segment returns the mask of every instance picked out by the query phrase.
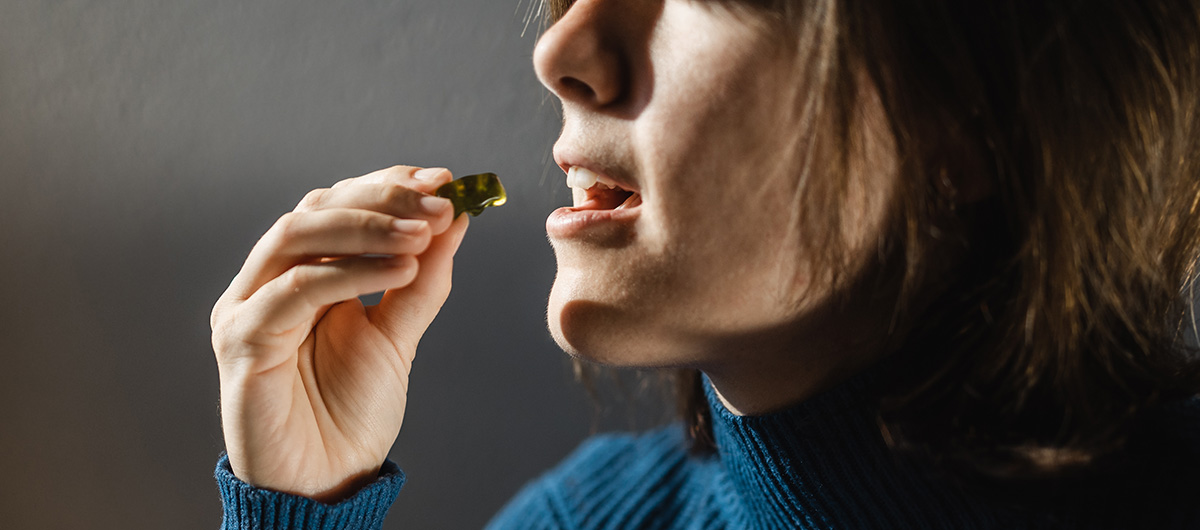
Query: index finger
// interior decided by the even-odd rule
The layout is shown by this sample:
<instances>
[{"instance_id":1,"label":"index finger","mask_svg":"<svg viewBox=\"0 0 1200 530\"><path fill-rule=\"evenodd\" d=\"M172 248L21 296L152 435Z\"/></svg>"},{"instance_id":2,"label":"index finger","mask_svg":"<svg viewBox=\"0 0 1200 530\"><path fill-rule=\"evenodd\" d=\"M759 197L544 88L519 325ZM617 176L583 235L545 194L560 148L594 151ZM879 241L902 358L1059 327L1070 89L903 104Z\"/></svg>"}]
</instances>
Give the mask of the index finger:
<instances>
[{"instance_id":1,"label":"index finger","mask_svg":"<svg viewBox=\"0 0 1200 530\"><path fill-rule=\"evenodd\" d=\"M356 184L365 183L369 184L394 183L425 193L433 194L438 187L452 180L453 176L449 170L439 167L426 168L398 165L376 171L357 177L344 179L334 184L331 188L335 189Z\"/></svg>"}]
</instances>

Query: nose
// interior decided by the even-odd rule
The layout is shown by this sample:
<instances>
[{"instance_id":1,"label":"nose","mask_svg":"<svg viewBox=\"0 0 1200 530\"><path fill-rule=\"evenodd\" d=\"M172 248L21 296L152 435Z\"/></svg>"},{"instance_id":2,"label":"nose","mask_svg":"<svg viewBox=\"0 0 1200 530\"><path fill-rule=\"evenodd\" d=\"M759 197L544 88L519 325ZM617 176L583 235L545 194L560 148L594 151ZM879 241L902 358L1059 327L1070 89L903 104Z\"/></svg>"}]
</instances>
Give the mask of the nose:
<instances>
[{"instance_id":1,"label":"nose","mask_svg":"<svg viewBox=\"0 0 1200 530\"><path fill-rule=\"evenodd\" d=\"M629 83L629 57L623 50L621 19L612 0L580 0L572 4L563 17L547 29L538 41L533 54L534 67L540 81L566 104L573 103L598 108L616 103L626 96Z\"/></svg>"}]
</instances>

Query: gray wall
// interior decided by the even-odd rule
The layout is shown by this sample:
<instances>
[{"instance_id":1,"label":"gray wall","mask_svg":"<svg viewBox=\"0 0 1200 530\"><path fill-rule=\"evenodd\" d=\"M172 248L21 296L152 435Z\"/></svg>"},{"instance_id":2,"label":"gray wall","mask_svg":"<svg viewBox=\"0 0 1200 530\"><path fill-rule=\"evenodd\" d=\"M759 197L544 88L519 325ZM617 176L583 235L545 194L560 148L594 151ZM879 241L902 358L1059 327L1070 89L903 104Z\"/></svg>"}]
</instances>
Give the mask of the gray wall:
<instances>
[{"instance_id":1,"label":"gray wall","mask_svg":"<svg viewBox=\"0 0 1200 530\"><path fill-rule=\"evenodd\" d=\"M536 28L521 36L527 1L327 0L2 0L0 11L0 235L5 253L1 266L0 371L0 515L6 528L216 528L221 508L210 472L222 447L218 416L218 383L208 337L208 312L258 236L309 189L397 163L447 166L458 174L495 170L510 188L510 204L476 219L457 259L454 293L425 340L415 368L407 420L392 454L410 476L387 528L477 528L524 483L561 458L592 430L592 408L544 326L544 305L555 266L542 226L547 212L570 200L561 175L548 156L559 125L556 105L537 82L529 62ZM477 334L456 332L460 321L476 322Z\"/></svg>"},{"instance_id":2,"label":"gray wall","mask_svg":"<svg viewBox=\"0 0 1200 530\"><path fill-rule=\"evenodd\" d=\"M0 241L6 254L0 262L0 518L5 528L212 529L219 524L220 505L210 472L222 446L217 409L218 384L208 338L208 311L258 236L309 189L396 163L449 166L454 172L497 171L511 190L510 205L488 212L474 223L456 262L454 293L424 342L415 370L407 420L392 454L411 477L389 518L387 528L478 528L520 485L558 460L593 429L593 410L543 326L544 303L555 265L542 228L546 213L570 200L561 175L548 158L559 120L552 100L537 82L529 65L534 32L521 36L527 0L438 1L216 0L1 0L0 13ZM455 322L475 321L480 333L457 333Z\"/></svg>"}]
</instances>

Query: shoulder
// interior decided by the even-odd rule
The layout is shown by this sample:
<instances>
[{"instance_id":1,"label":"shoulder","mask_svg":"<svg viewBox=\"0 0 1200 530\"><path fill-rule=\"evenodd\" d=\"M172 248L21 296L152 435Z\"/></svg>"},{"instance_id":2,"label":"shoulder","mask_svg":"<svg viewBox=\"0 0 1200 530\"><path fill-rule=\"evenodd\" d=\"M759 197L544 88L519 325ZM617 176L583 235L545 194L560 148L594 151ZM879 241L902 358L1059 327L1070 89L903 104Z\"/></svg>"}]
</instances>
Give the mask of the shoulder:
<instances>
[{"instance_id":1,"label":"shoulder","mask_svg":"<svg viewBox=\"0 0 1200 530\"><path fill-rule=\"evenodd\" d=\"M642 526L660 518L664 521L674 520L697 496L697 479L711 470L708 459L689 456L682 427L674 424L641 434L624 433L597 435L585 441L556 467L524 487L493 521L489 528L581 528Z\"/></svg>"},{"instance_id":2,"label":"shoulder","mask_svg":"<svg viewBox=\"0 0 1200 530\"><path fill-rule=\"evenodd\" d=\"M550 474L562 480L564 485L595 480L598 476L609 479L634 478L645 477L653 473L670 473L678 470L687 462L687 448L681 425L674 424L643 433L611 433L595 436L585 441Z\"/></svg>"}]
</instances>

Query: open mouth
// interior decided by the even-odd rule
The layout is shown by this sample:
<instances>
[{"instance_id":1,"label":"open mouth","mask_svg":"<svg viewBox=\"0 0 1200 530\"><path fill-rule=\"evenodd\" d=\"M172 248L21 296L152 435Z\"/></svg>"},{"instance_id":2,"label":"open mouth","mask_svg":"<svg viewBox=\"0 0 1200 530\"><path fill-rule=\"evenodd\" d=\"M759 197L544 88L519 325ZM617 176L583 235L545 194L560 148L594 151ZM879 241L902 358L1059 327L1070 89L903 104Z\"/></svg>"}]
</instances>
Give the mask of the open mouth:
<instances>
[{"instance_id":1,"label":"open mouth","mask_svg":"<svg viewBox=\"0 0 1200 530\"><path fill-rule=\"evenodd\" d=\"M618 181L610 177L582 167L570 166L567 170L567 184L572 189L573 205L556 209L547 218L547 233L551 240L563 243L570 241L612 247L618 247L629 243L636 233L636 225L641 213L642 196L636 185Z\"/></svg>"},{"instance_id":2,"label":"open mouth","mask_svg":"<svg viewBox=\"0 0 1200 530\"><path fill-rule=\"evenodd\" d=\"M608 178L585 168L573 166L567 172L567 184L572 190L575 210L616 210L637 207L642 201L640 193L624 188Z\"/></svg>"}]
</instances>

